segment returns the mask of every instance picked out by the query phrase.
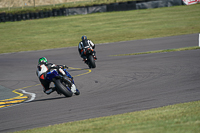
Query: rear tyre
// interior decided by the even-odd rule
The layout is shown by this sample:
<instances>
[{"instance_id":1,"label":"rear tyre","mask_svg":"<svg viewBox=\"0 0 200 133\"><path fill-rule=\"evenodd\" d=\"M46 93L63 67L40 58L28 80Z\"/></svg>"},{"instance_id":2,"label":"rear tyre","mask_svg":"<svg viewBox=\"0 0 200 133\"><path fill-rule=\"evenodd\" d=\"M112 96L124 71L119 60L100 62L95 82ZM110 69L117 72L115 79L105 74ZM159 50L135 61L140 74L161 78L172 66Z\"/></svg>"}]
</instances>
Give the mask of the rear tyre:
<instances>
[{"instance_id":1,"label":"rear tyre","mask_svg":"<svg viewBox=\"0 0 200 133\"><path fill-rule=\"evenodd\" d=\"M88 66L89 64L89 68L95 68L96 66L95 61L92 55L89 55L88 58L89 62Z\"/></svg>"},{"instance_id":2,"label":"rear tyre","mask_svg":"<svg viewBox=\"0 0 200 133\"><path fill-rule=\"evenodd\" d=\"M64 97L70 97L74 94L70 91L70 89L66 87L68 86L65 86L61 83L59 79L54 82L56 87L61 94L62 92L62 94L66 96Z\"/></svg>"}]
</instances>

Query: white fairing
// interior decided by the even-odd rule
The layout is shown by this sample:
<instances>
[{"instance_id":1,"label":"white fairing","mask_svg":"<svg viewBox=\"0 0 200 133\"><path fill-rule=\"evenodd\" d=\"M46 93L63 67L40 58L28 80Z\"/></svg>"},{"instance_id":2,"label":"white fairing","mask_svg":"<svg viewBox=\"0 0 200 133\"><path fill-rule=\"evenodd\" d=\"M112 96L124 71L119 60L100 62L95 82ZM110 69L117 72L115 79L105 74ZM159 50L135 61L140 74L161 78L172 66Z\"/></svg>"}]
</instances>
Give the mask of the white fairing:
<instances>
[{"instance_id":1,"label":"white fairing","mask_svg":"<svg viewBox=\"0 0 200 133\"><path fill-rule=\"evenodd\" d=\"M73 84L72 83L71 90L74 94L76 91L76 86Z\"/></svg>"},{"instance_id":2,"label":"white fairing","mask_svg":"<svg viewBox=\"0 0 200 133\"><path fill-rule=\"evenodd\" d=\"M41 65L40 66L41 70L39 71L38 69L37 73L38 77L39 77L49 69L43 64Z\"/></svg>"}]
</instances>

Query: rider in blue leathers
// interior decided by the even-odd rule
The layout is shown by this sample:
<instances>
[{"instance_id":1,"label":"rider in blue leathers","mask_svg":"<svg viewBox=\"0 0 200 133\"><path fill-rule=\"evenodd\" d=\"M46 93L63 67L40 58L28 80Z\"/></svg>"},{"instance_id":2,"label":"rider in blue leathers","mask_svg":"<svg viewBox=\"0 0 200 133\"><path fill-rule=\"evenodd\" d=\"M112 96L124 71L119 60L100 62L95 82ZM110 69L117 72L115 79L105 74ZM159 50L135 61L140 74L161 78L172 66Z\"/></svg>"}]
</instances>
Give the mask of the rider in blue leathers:
<instances>
[{"instance_id":1,"label":"rider in blue leathers","mask_svg":"<svg viewBox=\"0 0 200 133\"><path fill-rule=\"evenodd\" d=\"M52 69L58 69L60 73L62 73L64 75L66 74L70 79L74 79L73 78L66 70L64 72L65 67L66 68L68 67L64 65L57 65L50 63L48 63L46 58L45 57L41 57L38 62L37 69L36 73L43 87L43 89L44 93L48 94L48 95L55 91L57 89L54 87L49 87L51 82L46 79L47 75L48 77L48 72ZM57 92L58 94L60 93L58 92Z\"/></svg>"}]
</instances>

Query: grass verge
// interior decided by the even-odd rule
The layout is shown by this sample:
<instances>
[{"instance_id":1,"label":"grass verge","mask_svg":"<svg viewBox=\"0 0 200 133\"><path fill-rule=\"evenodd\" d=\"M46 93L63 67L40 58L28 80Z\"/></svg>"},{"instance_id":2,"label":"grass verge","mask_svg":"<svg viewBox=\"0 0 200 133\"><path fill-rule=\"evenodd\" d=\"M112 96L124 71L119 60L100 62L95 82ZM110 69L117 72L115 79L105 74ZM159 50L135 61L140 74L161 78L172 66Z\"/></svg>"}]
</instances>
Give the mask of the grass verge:
<instances>
[{"instance_id":1,"label":"grass verge","mask_svg":"<svg viewBox=\"0 0 200 133\"><path fill-rule=\"evenodd\" d=\"M137 53L121 54L115 55L109 55L112 56L127 56L134 55L147 54L156 53L169 52L182 51L189 50L193 50L200 49L200 47L199 46L195 46L193 47L187 47L183 48L171 49L162 50L152 51L143 52Z\"/></svg>"},{"instance_id":2,"label":"grass verge","mask_svg":"<svg viewBox=\"0 0 200 133\"><path fill-rule=\"evenodd\" d=\"M29 130L14 132L17 133L36 133L34 132L41 133L68 133L66 132L73 133L115 133L199 133L200 131L200 101L193 102L185 103L173 105L147 110L141 111L128 113L117 115L106 117L97 118L79 121L60 124L55 125L41 128L37 128Z\"/></svg>"},{"instance_id":3,"label":"grass verge","mask_svg":"<svg viewBox=\"0 0 200 133\"><path fill-rule=\"evenodd\" d=\"M0 23L0 53L5 53L36 50L49 49L59 48L66 47L77 46L79 42L82 35L87 35L89 39L92 39L96 44L114 42L152 38L162 37L196 33L200 33L200 4L197 4L188 6L166 7L153 9L137 10L118 12L111 12L99 13L84 15L57 17L47 18L43 19L13 22Z\"/></svg>"}]
</instances>

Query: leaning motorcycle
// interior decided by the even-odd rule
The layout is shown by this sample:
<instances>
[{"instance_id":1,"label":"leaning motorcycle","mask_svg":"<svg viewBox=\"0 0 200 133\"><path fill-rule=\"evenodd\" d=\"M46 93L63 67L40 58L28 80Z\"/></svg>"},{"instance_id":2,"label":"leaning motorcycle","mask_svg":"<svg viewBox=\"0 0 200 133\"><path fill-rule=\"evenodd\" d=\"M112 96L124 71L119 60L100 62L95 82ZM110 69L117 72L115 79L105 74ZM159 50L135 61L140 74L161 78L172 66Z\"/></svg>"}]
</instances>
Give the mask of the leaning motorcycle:
<instances>
[{"instance_id":1,"label":"leaning motorcycle","mask_svg":"<svg viewBox=\"0 0 200 133\"><path fill-rule=\"evenodd\" d=\"M86 48L84 54L86 56L87 60L85 62L88 66L90 68L95 68L96 66L95 61L96 59L94 57L94 53L93 49L89 48Z\"/></svg>"},{"instance_id":2,"label":"leaning motorcycle","mask_svg":"<svg viewBox=\"0 0 200 133\"><path fill-rule=\"evenodd\" d=\"M58 94L62 94L66 97L71 97L73 94L78 95L80 94L80 91L77 89L73 79L74 78L70 78L66 75L68 75L68 71L67 73L66 69L61 69L63 70L65 74L63 74L57 69L52 69L51 71L47 73L47 75L46 79L50 81L51 82L53 82L56 88L56 90Z\"/></svg>"}]
</instances>

